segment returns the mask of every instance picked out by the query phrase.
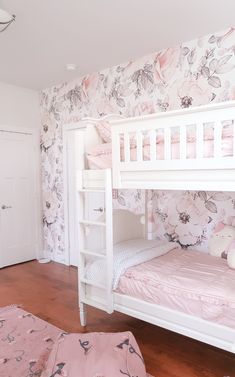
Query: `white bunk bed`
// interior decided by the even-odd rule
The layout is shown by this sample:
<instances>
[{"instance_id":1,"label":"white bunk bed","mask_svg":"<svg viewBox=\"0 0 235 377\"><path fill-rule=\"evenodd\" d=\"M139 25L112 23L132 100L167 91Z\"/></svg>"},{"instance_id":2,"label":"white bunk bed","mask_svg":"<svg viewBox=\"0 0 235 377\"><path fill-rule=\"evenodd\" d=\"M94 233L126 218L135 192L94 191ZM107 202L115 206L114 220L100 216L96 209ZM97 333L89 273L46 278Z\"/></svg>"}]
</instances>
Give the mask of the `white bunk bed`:
<instances>
[{"instance_id":1,"label":"white bunk bed","mask_svg":"<svg viewBox=\"0 0 235 377\"><path fill-rule=\"evenodd\" d=\"M94 123L99 120L89 119L84 119L78 125L70 124L70 128L78 129L76 136L78 173L77 177L79 245L79 303L81 324L86 326L86 305L90 305L110 313L115 310L223 349L235 353L235 329L159 305L112 291L113 267L113 242L145 235L146 235L145 225L141 225L138 217L125 211L117 211L112 217L112 188L119 189L139 189L192 190L225 191L235 191L235 102L225 102L225 103L189 109L119 120L111 120L112 134L112 170L87 170L85 154L88 145L94 145L101 140L94 129ZM103 192L105 204L105 215L98 221L91 221L84 218L86 201L85 194ZM101 258L105 260L107 273L106 284L102 286L86 279L85 274L86 258ZM97 226L104 230L106 247L98 251L90 250L86 245L87 228ZM232 153L225 158L222 153L222 134L224 121L231 123L233 144ZM204 125L210 123L214 125L213 146L213 155L205 158L203 150L204 136ZM193 124L195 128L195 158L187 158L187 128ZM177 126L179 131L179 157L172 159L172 136ZM158 145L156 140L159 130L162 130L164 143L164 159L156 159ZM147 134L149 142L149 157L146 161L143 157L143 142ZM131 160L131 138L135 137L136 159ZM115 232L113 236L113 220Z\"/></svg>"}]
</instances>

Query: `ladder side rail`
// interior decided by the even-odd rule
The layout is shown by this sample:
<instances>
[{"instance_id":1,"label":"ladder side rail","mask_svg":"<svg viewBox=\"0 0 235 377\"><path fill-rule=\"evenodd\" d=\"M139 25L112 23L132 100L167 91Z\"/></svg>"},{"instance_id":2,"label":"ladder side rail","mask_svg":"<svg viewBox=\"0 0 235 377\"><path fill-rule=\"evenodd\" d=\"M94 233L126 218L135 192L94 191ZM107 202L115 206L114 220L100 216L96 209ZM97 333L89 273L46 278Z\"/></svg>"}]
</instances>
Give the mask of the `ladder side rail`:
<instances>
[{"instance_id":1,"label":"ladder side rail","mask_svg":"<svg viewBox=\"0 0 235 377\"><path fill-rule=\"evenodd\" d=\"M107 309L108 313L112 313L114 309L113 294L113 289L112 291L113 283L113 215L112 192L112 172L110 168L106 170L105 193L105 201L106 231L106 266L107 288Z\"/></svg>"},{"instance_id":2,"label":"ladder side rail","mask_svg":"<svg viewBox=\"0 0 235 377\"><path fill-rule=\"evenodd\" d=\"M84 228L80 221L83 217L84 211L84 199L83 194L78 190L81 190L83 186L82 170L78 170L77 173L77 215L78 237L78 292L79 296L78 299L80 314L81 325L84 326L86 325L86 313L85 306L84 302L86 294L86 289L85 284L82 283L82 279L84 278L84 272L85 256L81 252L84 248Z\"/></svg>"}]
</instances>

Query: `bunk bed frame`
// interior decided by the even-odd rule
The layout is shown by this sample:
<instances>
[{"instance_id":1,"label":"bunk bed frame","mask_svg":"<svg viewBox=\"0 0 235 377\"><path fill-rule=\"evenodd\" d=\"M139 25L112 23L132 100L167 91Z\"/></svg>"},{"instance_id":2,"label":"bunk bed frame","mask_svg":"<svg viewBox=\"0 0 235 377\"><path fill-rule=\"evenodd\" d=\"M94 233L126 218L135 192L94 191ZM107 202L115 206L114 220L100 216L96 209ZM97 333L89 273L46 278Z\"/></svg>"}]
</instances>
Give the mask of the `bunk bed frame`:
<instances>
[{"instance_id":1,"label":"bunk bed frame","mask_svg":"<svg viewBox=\"0 0 235 377\"><path fill-rule=\"evenodd\" d=\"M86 170L84 154L86 149L86 138L96 120L83 120L75 127L79 131L76 136L78 153L77 157L79 167L77 177L78 208L79 248L79 304L81 325L86 326L86 305L90 305L110 313L115 310L145 321L193 338L228 351L235 353L235 329L228 327L158 305L112 291L113 262L112 189L154 189L177 190L197 190L220 191L235 191L235 102L225 102L225 103L189 109L119 120L111 120L112 132L112 170ZM106 221L91 223L84 221L84 192L96 192L100 190L104 192L106 208ZM101 286L85 279L84 272L86 258L91 256L95 258L106 258L107 279L105 286ZM101 253L88 250L84 247L85 231L87 226L96 226L105 228L106 250ZM229 157L222 157L222 121L232 121L233 129L233 155ZM206 123L214 123L214 151L212 158L203 158L203 128ZM194 125L196 129L196 156L192 159L187 159L187 129L188 125ZM179 127L179 141L180 155L178 159L171 159L171 135L175 127ZM161 129L164 133L164 160L156 160L156 132ZM150 160L143 160L143 139L147 132L150 139ZM131 161L130 152L130 139L135 135L137 156L136 161ZM128 213L126 221L122 217L122 223L127 224L131 221ZM127 231L127 239L132 237L132 231L130 227ZM93 133L93 141L97 142L99 137ZM121 156L120 149L123 145L124 160ZM145 232L144 224L139 232ZM136 233L137 224L133 228Z\"/></svg>"}]
</instances>

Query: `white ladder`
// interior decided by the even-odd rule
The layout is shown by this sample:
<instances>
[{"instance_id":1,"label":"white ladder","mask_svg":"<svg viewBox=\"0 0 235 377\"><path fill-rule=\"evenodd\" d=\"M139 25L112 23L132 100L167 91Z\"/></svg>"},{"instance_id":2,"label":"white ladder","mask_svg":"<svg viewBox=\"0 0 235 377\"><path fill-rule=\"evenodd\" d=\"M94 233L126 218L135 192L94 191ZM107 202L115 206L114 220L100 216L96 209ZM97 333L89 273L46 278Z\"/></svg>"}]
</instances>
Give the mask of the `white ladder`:
<instances>
[{"instance_id":1,"label":"white ladder","mask_svg":"<svg viewBox=\"0 0 235 377\"><path fill-rule=\"evenodd\" d=\"M86 305L90 305L96 307L109 313L113 313L113 295L112 291L113 275L113 235L112 212L112 176L111 169L107 169L103 170L79 170L77 174L77 186L78 198L77 202L78 224L78 242L79 254L78 281L79 299L80 321L82 326L86 326ZM84 218L85 210L86 193L104 193L104 211L105 217L104 221L93 221ZM100 284L87 279L85 272L85 265L88 257L97 258L102 258L105 262L105 284ZM85 247L86 235L86 229L92 227L100 227L105 233L105 244L103 250L93 250Z\"/></svg>"}]
</instances>

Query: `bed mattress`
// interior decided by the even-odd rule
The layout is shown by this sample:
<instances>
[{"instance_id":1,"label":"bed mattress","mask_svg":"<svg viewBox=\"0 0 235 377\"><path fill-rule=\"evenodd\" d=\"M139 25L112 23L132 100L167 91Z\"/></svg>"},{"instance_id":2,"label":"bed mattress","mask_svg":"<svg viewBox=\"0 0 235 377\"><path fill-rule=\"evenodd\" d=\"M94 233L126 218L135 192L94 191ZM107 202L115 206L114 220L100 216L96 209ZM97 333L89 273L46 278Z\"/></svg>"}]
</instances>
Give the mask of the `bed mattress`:
<instances>
[{"instance_id":1,"label":"bed mattress","mask_svg":"<svg viewBox=\"0 0 235 377\"><path fill-rule=\"evenodd\" d=\"M117 292L170 308L176 310L227 326L235 329L235 270L230 269L227 264L226 260L195 251L177 250L173 250L167 254L130 268L121 276Z\"/></svg>"}]
</instances>

